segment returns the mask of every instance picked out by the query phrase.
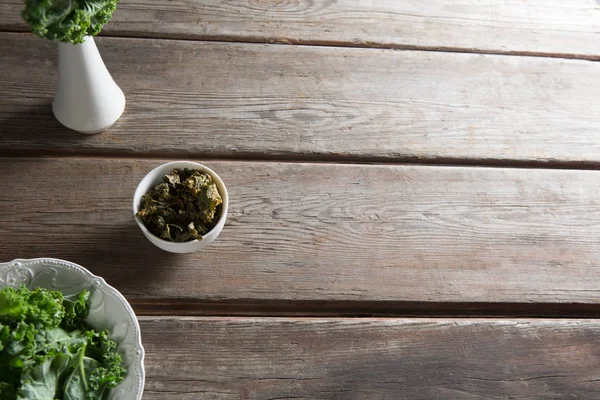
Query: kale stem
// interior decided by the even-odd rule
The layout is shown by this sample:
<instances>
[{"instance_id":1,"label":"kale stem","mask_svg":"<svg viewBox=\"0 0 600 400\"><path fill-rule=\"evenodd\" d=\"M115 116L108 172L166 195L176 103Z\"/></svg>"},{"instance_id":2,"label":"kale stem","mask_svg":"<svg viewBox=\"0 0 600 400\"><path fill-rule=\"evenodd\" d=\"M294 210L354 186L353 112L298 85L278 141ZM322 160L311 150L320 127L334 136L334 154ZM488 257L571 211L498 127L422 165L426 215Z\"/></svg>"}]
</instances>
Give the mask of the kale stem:
<instances>
[{"instance_id":1,"label":"kale stem","mask_svg":"<svg viewBox=\"0 0 600 400\"><path fill-rule=\"evenodd\" d=\"M82 378L84 386L86 393L88 390L88 386L86 377L85 372L84 365L83 360L84 362L85 351L87 346L86 342L82 347L80 354L79 359L80 374Z\"/></svg>"}]
</instances>

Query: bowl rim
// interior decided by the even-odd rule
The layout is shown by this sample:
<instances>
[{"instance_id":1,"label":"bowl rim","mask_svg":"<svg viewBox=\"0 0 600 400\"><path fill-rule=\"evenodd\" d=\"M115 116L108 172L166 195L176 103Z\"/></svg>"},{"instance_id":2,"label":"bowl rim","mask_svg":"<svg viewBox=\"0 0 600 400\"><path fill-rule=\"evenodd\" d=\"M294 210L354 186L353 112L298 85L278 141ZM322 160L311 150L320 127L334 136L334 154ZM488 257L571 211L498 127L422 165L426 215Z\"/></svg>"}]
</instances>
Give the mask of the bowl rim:
<instances>
[{"instance_id":1,"label":"bowl rim","mask_svg":"<svg viewBox=\"0 0 600 400\"><path fill-rule=\"evenodd\" d=\"M155 240L168 246L179 247L185 247L195 244L202 243L202 241L195 239L184 242L175 242L165 240L153 234L136 215L137 211L139 208L139 201L143 195L136 196L142 182L148 177L152 175L158 175L158 171L172 165L184 163L197 167L195 169L201 169L201 172L208 173L216 181L221 184L224 194L217 188L223 200L221 214L217 222L213 228L202 237L205 237L216 231L223 220L227 218L228 202L228 193L225 184L218 174L205 165L194 161L182 160L177 160L161 164L149 171L139 182L134 192L133 199L133 215L138 225L144 234L149 235Z\"/></svg>"},{"instance_id":2,"label":"bowl rim","mask_svg":"<svg viewBox=\"0 0 600 400\"><path fill-rule=\"evenodd\" d=\"M16 269L21 267L25 267L30 264L55 265L60 265L76 271L82 274L93 283L93 285L102 287L109 293L115 297L124 307L131 321L134 330L135 344L137 352L136 362L134 367L137 368L138 373L137 377L140 389L136 396L136 400L141 400L144 391L145 381L145 368L144 364L145 356L145 350L142 343L141 336L141 329L136 315L127 299L115 288L107 283L102 277L94 274L84 267L76 263L61 259L49 257L27 258L17 258L7 262L0 262L0 269L5 268L9 270L12 268Z\"/></svg>"}]
</instances>

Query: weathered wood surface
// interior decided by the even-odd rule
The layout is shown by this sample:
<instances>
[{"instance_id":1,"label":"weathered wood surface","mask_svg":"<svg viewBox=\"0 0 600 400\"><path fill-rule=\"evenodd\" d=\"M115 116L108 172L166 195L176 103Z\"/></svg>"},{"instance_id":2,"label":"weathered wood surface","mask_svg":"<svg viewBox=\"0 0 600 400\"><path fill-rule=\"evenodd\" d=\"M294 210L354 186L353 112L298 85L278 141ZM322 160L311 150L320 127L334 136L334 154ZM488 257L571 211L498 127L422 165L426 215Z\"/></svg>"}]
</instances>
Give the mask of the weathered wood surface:
<instances>
[{"instance_id":1,"label":"weathered wood surface","mask_svg":"<svg viewBox=\"0 0 600 400\"><path fill-rule=\"evenodd\" d=\"M54 45L25 34L0 34L0 50L5 68L0 76L0 152L36 150L44 154L123 154L132 155L289 158L301 159L356 160L507 162L511 161L600 163L600 111L600 63L588 61L448 53L199 42L105 38L97 39L108 68L126 93L128 103L123 117L105 134L87 136L66 130L53 118L50 107L55 85Z\"/></svg>"},{"instance_id":2,"label":"weathered wood surface","mask_svg":"<svg viewBox=\"0 0 600 400\"><path fill-rule=\"evenodd\" d=\"M166 300L236 300L286 302L334 301L357 302L361 301L432 302L431 308L448 303L510 303L583 304L600 305L600 172L591 171L543 170L243 162L208 162L228 186L230 201L229 219L219 239L201 252L177 256L155 248L145 239L134 221L131 209L132 195L140 179L160 161L93 159L21 159L5 158L0 160L1 194L0 260L52 256L80 263L121 290L131 301Z\"/></svg>"},{"instance_id":3,"label":"weathered wood surface","mask_svg":"<svg viewBox=\"0 0 600 400\"><path fill-rule=\"evenodd\" d=\"M600 395L600 374L597 369L600 356L600 322L596 320L489 320L467 319L442 320L352 319L284 319L168 318L143 318L141 324L144 343L147 350L146 364L147 378L144 399L190 400L195 399L384 399L526 399L533 400L567 398L594 399Z\"/></svg>"},{"instance_id":4,"label":"weathered wood surface","mask_svg":"<svg viewBox=\"0 0 600 400\"><path fill-rule=\"evenodd\" d=\"M128 36L264 42L300 43L351 46L441 49L464 51L537 54L600 59L600 6L597 0L529 0L487 1L465 0L458 2L442 0L423 2L392 0L377 1L349 0L250 1L246 0L223 1L215 0L124 0L119 3L117 11L101 33L114 36ZM19 16L23 0L4 0L0 5L0 30L25 31L27 27Z\"/></svg>"}]
</instances>

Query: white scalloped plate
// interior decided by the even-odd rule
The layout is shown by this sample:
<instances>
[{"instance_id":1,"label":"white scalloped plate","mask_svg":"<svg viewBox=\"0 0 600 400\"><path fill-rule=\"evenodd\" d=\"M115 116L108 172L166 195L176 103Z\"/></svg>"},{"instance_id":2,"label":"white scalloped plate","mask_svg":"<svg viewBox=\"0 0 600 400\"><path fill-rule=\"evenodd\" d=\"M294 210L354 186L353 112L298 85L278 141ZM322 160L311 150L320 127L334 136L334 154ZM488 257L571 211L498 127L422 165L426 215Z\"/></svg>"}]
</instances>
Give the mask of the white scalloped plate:
<instances>
[{"instance_id":1,"label":"white scalloped plate","mask_svg":"<svg viewBox=\"0 0 600 400\"><path fill-rule=\"evenodd\" d=\"M141 341L140 328L136 317L131 307L125 298L115 289L109 285L100 277L94 275L84 268L76 264L63 260L48 258L39 258L35 259L17 259L7 263L0 263L0 288L8 285L17 287L23 284L30 288L40 287L59 291L66 295L78 293L84 290L90 290L91 294L90 299L91 304L90 313L87 321L93 327L100 330L108 330L111 338L119 344L118 348L123 357L128 374L124 381L109 393L108 400L140 400L142 396L145 378L145 374L143 362L145 353Z\"/></svg>"}]
</instances>

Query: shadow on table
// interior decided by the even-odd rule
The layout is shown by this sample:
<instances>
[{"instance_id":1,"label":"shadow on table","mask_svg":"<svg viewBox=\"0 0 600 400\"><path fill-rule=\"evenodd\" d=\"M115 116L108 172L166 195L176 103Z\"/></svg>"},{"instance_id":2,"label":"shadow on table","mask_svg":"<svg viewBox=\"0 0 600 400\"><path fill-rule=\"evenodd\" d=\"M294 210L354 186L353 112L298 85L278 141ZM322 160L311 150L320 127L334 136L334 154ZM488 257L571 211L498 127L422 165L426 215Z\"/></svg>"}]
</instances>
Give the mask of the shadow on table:
<instances>
[{"instance_id":1,"label":"shadow on table","mask_svg":"<svg viewBox=\"0 0 600 400\"><path fill-rule=\"evenodd\" d=\"M35 148L42 150L46 148L56 148L57 143L67 145L71 143L79 143L88 139L91 135L85 135L66 128L57 121L52 112L51 104L40 104L27 109L11 110L6 110L0 113L0 141L5 149L18 150L23 147L28 149Z\"/></svg>"},{"instance_id":2,"label":"shadow on table","mask_svg":"<svg viewBox=\"0 0 600 400\"><path fill-rule=\"evenodd\" d=\"M130 213L126 219L94 223L87 226L83 221L76 225L65 225L58 219L55 224L33 222L35 226L48 228L48 233L60 236L42 240L24 241L15 236L9 236L0 252L2 262L17 258L51 257L63 259L77 263L99 276L118 289L127 293L142 294L148 292L152 286L163 285L169 274L168 266L173 264L178 256L163 251L152 245L143 235ZM67 129L56 120L49 103L23 107L8 106L0 112L0 148L10 155L35 155L37 151L43 155L52 154L53 150L71 149L74 144L80 146L95 135L86 135ZM18 170L6 167L3 173L24 176ZM44 158L37 158L37 163L43 163ZM28 163L22 163L22 167L27 168ZM48 201L59 201L52 197Z\"/></svg>"},{"instance_id":3,"label":"shadow on table","mask_svg":"<svg viewBox=\"0 0 600 400\"><path fill-rule=\"evenodd\" d=\"M182 255L169 253L158 249L145 238L132 217L131 223L113 227L106 227L101 230L96 227L93 237L86 235L92 241L84 244L80 243L70 251L69 260L78 263L97 275L101 276L111 285L121 290L138 295L149 292L152 287L162 287L169 278L170 267Z\"/></svg>"}]
</instances>

